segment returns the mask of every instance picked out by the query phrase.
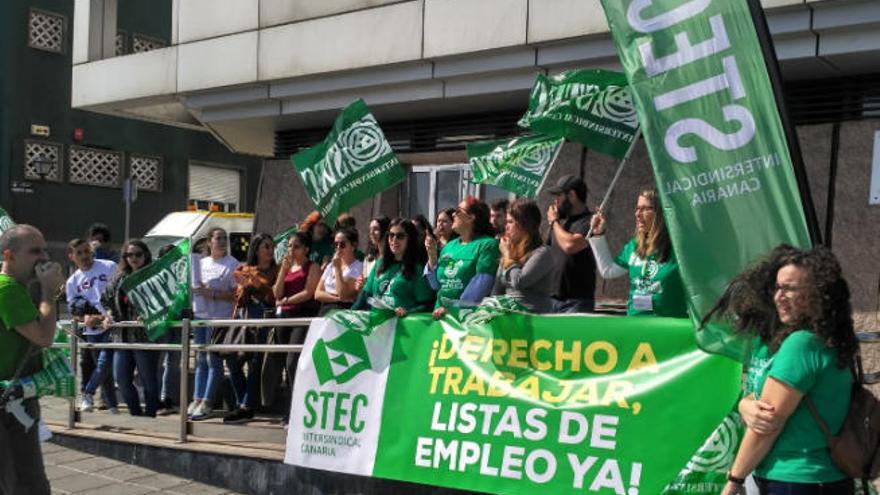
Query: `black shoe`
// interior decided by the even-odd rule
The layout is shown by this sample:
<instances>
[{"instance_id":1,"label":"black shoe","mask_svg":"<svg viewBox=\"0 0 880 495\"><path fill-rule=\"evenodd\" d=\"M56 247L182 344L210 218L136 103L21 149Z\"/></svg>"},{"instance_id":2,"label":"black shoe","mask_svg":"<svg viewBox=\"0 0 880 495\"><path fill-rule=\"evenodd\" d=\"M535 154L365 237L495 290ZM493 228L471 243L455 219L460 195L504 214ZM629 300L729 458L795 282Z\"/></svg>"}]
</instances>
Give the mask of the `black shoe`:
<instances>
[{"instance_id":1,"label":"black shoe","mask_svg":"<svg viewBox=\"0 0 880 495\"><path fill-rule=\"evenodd\" d=\"M223 424L239 424L248 422L254 418L254 414L252 410L243 408L239 408L225 415L223 419Z\"/></svg>"}]
</instances>

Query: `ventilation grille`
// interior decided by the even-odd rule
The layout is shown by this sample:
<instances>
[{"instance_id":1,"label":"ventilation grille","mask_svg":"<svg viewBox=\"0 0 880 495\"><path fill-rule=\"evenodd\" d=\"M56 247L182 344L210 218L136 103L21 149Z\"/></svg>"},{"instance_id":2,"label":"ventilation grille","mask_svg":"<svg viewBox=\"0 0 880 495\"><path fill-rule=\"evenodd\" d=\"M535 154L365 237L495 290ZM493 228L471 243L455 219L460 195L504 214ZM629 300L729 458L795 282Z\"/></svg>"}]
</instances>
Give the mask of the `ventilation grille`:
<instances>
[{"instance_id":1,"label":"ventilation grille","mask_svg":"<svg viewBox=\"0 0 880 495\"><path fill-rule=\"evenodd\" d=\"M127 33L120 29L117 33L115 40L115 52L116 56L126 55L127 51L127 47L128 43Z\"/></svg>"},{"instance_id":2,"label":"ventilation grille","mask_svg":"<svg viewBox=\"0 0 880 495\"><path fill-rule=\"evenodd\" d=\"M876 118L880 118L880 74L850 78L841 78L794 82L785 85L786 104L793 123L797 125L804 125ZM516 124L525 109L516 111L396 122L379 122L395 152L420 152L464 149L467 143L481 140L511 137L525 133ZM275 158L287 159L301 149L312 146L325 138L330 128L278 131L275 135Z\"/></svg>"},{"instance_id":3,"label":"ventilation grille","mask_svg":"<svg viewBox=\"0 0 880 495\"><path fill-rule=\"evenodd\" d=\"M132 34L132 53L138 53L145 52L165 47L165 43L163 40L140 34Z\"/></svg>"},{"instance_id":4,"label":"ventilation grille","mask_svg":"<svg viewBox=\"0 0 880 495\"><path fill-rule=\"evenodd\" d=\"M162 177L162 159L157 157L137 155L131 155L129 161L129 174L136 182L139 189L158 192L161 191Z\"/></svg>"},{"instance_id":5,"label":"ventilation grille","mask_svg":"<svg viewBox=\"0 0 880 495\"><path fill-rule=\"evenodd\" d=\"M64 53L64 33L66 21L65 17L61 15L35 9L30 11L29 19L28 40L28 45L33 48L58 53Z\"/></svg>"},{"instance_id":6,"label":"ventilation grille","mask_svg":"<svg viewBox=\"0 0 880 495\"><path fill-rule=\"evenodd\" d=\"M33 141L25 140L25 151L24 176L26 179L43 180L61 182L62 174L62 165L61 161L62 153L62 145L57 143L52 143L40 141ZM48 162L51 164L46 175L43 177L39 174L37 165L39 161Z\"/></svg>"},{"instance_id":7,"label":"ventilation grille","mask_svg":"<svg viewBox=\"0 0 880 495\"><path fill-rule=\"evenodd\" d=\"M122 153L78 146L70 146L69 151L69 181L72 183L97 186L114 187L120 187Z\"/></svg>"}]
</instances>

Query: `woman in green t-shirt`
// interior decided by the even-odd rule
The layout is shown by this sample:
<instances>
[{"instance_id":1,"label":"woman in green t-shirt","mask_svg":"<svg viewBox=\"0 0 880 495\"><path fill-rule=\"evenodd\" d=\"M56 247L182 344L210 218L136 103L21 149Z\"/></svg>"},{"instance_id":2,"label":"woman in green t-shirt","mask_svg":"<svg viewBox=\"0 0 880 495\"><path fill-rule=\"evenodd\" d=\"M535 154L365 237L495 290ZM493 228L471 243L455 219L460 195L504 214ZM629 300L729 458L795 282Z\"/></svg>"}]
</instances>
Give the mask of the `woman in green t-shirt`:
<instances>
[{"instance_id":1,"label":"woman in green t-shirt","mask_svg":"<svg viewBox=\"0 0 880 495\"><path fill-rule=\"evenodd\" d=\"M597 264L597 270L603 278L609 279L629 275L630 284L627 308L627 315L649 315L679 317L687 317L684 288L680 275L677 260L671 246L659 204L659 196L654 188L646 188L639 193L635 213L636 227L634 237L627 243L617 256L613 258L604 235L606 224L604 214L598 211L591 220L592 236L588 239Z\"/></svg>"},{"instance_id":2,"label":"woman in green t-shirt","mask_svg":"<svg viewBox=\"0 0 880 495\"><path fill-rule=\"evenodd\" d=\"M425 274L432 288L437 291L436 306L433 315L435 319L442 318L446 313L445 304L455 301L478 303L492 291L499 262L500 251L490 219L489 206L475 197L469 196L460 202L453 215L453 230L460 236L448 242L438 254L437 241L431 236L426 236L425 245L428 255L428 262Z\"/></svg>"},{"instance_id":3,"label":"woman in green t-shirt","mask_svg":"<svg viewBox=\"0 0 880 495\"><path fill-rule=\"evenodd\" d=\"M807 400L812 402L822 420L833 433L840 430L848 410L853 376L850 371L858 345L853 326L849 289L836 259L828 249L821 246L808 251L781 245L772 251L769 258L754 265L735 278L716 305L705 318L703 324L717 318L730 323L737 331L754 337L742 399L739 404L739 411L747 428L732 468L723 494L744 494L743 479L753 472L761 494L794 493L853 494L853 482L834 464L829 452L828 442L817 420L810 411Z\"/></svg>"},{"instance_id":4,"label":"woman in green t-shirt","mask_svg":"<svg viewBox=\"0 0 880 495\"><path fill-rule=\"evenodd\" d=\"M408 219L398 218L391 222L385 240L384 255L375 265L366 282L362 292L352 309L358 310L369 309L369 299L374 298L386 306L394 309L398 317L405 317L408 313L427 310L434 295L423 274L424 268L417 260L419 256L417 243L418 235L415 227Z\"/></svg>"}]
</instances>

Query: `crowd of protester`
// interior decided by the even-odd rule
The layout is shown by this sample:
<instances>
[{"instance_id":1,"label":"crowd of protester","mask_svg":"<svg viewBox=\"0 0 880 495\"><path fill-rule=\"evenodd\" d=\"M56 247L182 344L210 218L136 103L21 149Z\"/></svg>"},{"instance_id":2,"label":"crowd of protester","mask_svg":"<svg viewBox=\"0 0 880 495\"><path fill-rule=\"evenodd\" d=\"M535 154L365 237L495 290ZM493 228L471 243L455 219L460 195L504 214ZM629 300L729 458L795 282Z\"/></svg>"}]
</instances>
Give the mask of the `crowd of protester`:
<instances>
[{"instance_id":1,"label":"crowd of protester","mask_svg":"<svg viewBox=\"0 0 880 495\"><path fill-rule=\"evenodd\" d=\"M434 225L424 216L391 219L383 215L371 219L362 237L354 217L346 212L331 222L312 212L288 240L286 254L276 263L274 237L265 233L254 234L244 263L229 255L227 232L217 227L193 244L192 315L197 319L261 319L323 316L334 310L386 308L401 317L420 312L431 313L434 319L444 318L452 307L476 305L489 296L506 296L524 311L538 314L593 312L596 274L608 278L628 274L631 282L626 313L633 315L685 316L683 286L661 215L658 195L650 188L641 192L635 209L635 237L613 258L603 235L607 224L604 212L591 213L587 207L586 185L579 177L565 176L547 190L554 197L546 214L530 199L498 200L490 205L474 197L465 197L456 207L439 210ZM114 322L138 319L119 284L124 277L152 263L152 255L143 241L129 240L119 254L111 250L108 227L96 223L84 238L69 243L69 257L77 269L68 281L66 291L71 314L81 322L83 338L91 342L149 342L143 329L115 329ZM82 411L95 408L94 396L100 387L103 406L117 414L117 386L130 414L152 416L176 411L179 380L179 353L136 350L95 350L82 353ZM224 420L231 424L251 420L259 407L273 405L285 376L289 384L295 376L299 353L232 353L196 352L193 396L186 409L192 421L213 417L222 383L227 377L233 399ZM195 344L223 343L304 344L307 328L266 326L262 328L194 328L192 337ZM171 329L162 342L180 342L180 329ZM135 383L142 389L144 408ZM164 246L158 257L172 247Z\"/></svg>"}]
</instances>

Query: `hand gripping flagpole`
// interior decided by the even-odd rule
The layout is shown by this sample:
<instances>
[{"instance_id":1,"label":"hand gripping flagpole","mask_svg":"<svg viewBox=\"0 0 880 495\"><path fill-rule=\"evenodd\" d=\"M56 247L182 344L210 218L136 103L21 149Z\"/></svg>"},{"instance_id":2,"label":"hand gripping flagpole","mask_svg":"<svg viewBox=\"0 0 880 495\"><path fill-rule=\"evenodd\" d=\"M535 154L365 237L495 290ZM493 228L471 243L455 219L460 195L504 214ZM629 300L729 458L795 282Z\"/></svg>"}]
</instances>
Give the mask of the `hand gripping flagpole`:
<instances>
[{"instance_id":1,"label":"hand gripping flagpole","mask_svg":"<svg viewBox=\"0 0 880 495\"><path fill-rule=\"evenodd\" d=\"M599 212L604 212L606 205L609 200L624 167L625 166L634 150L637 143L641 136L641 127L638 127L631 143L625 155L621 161L601 203L598 209ZM592 223L587 234L588 239L592 234Z\"/></svg>"}]
</instances>

